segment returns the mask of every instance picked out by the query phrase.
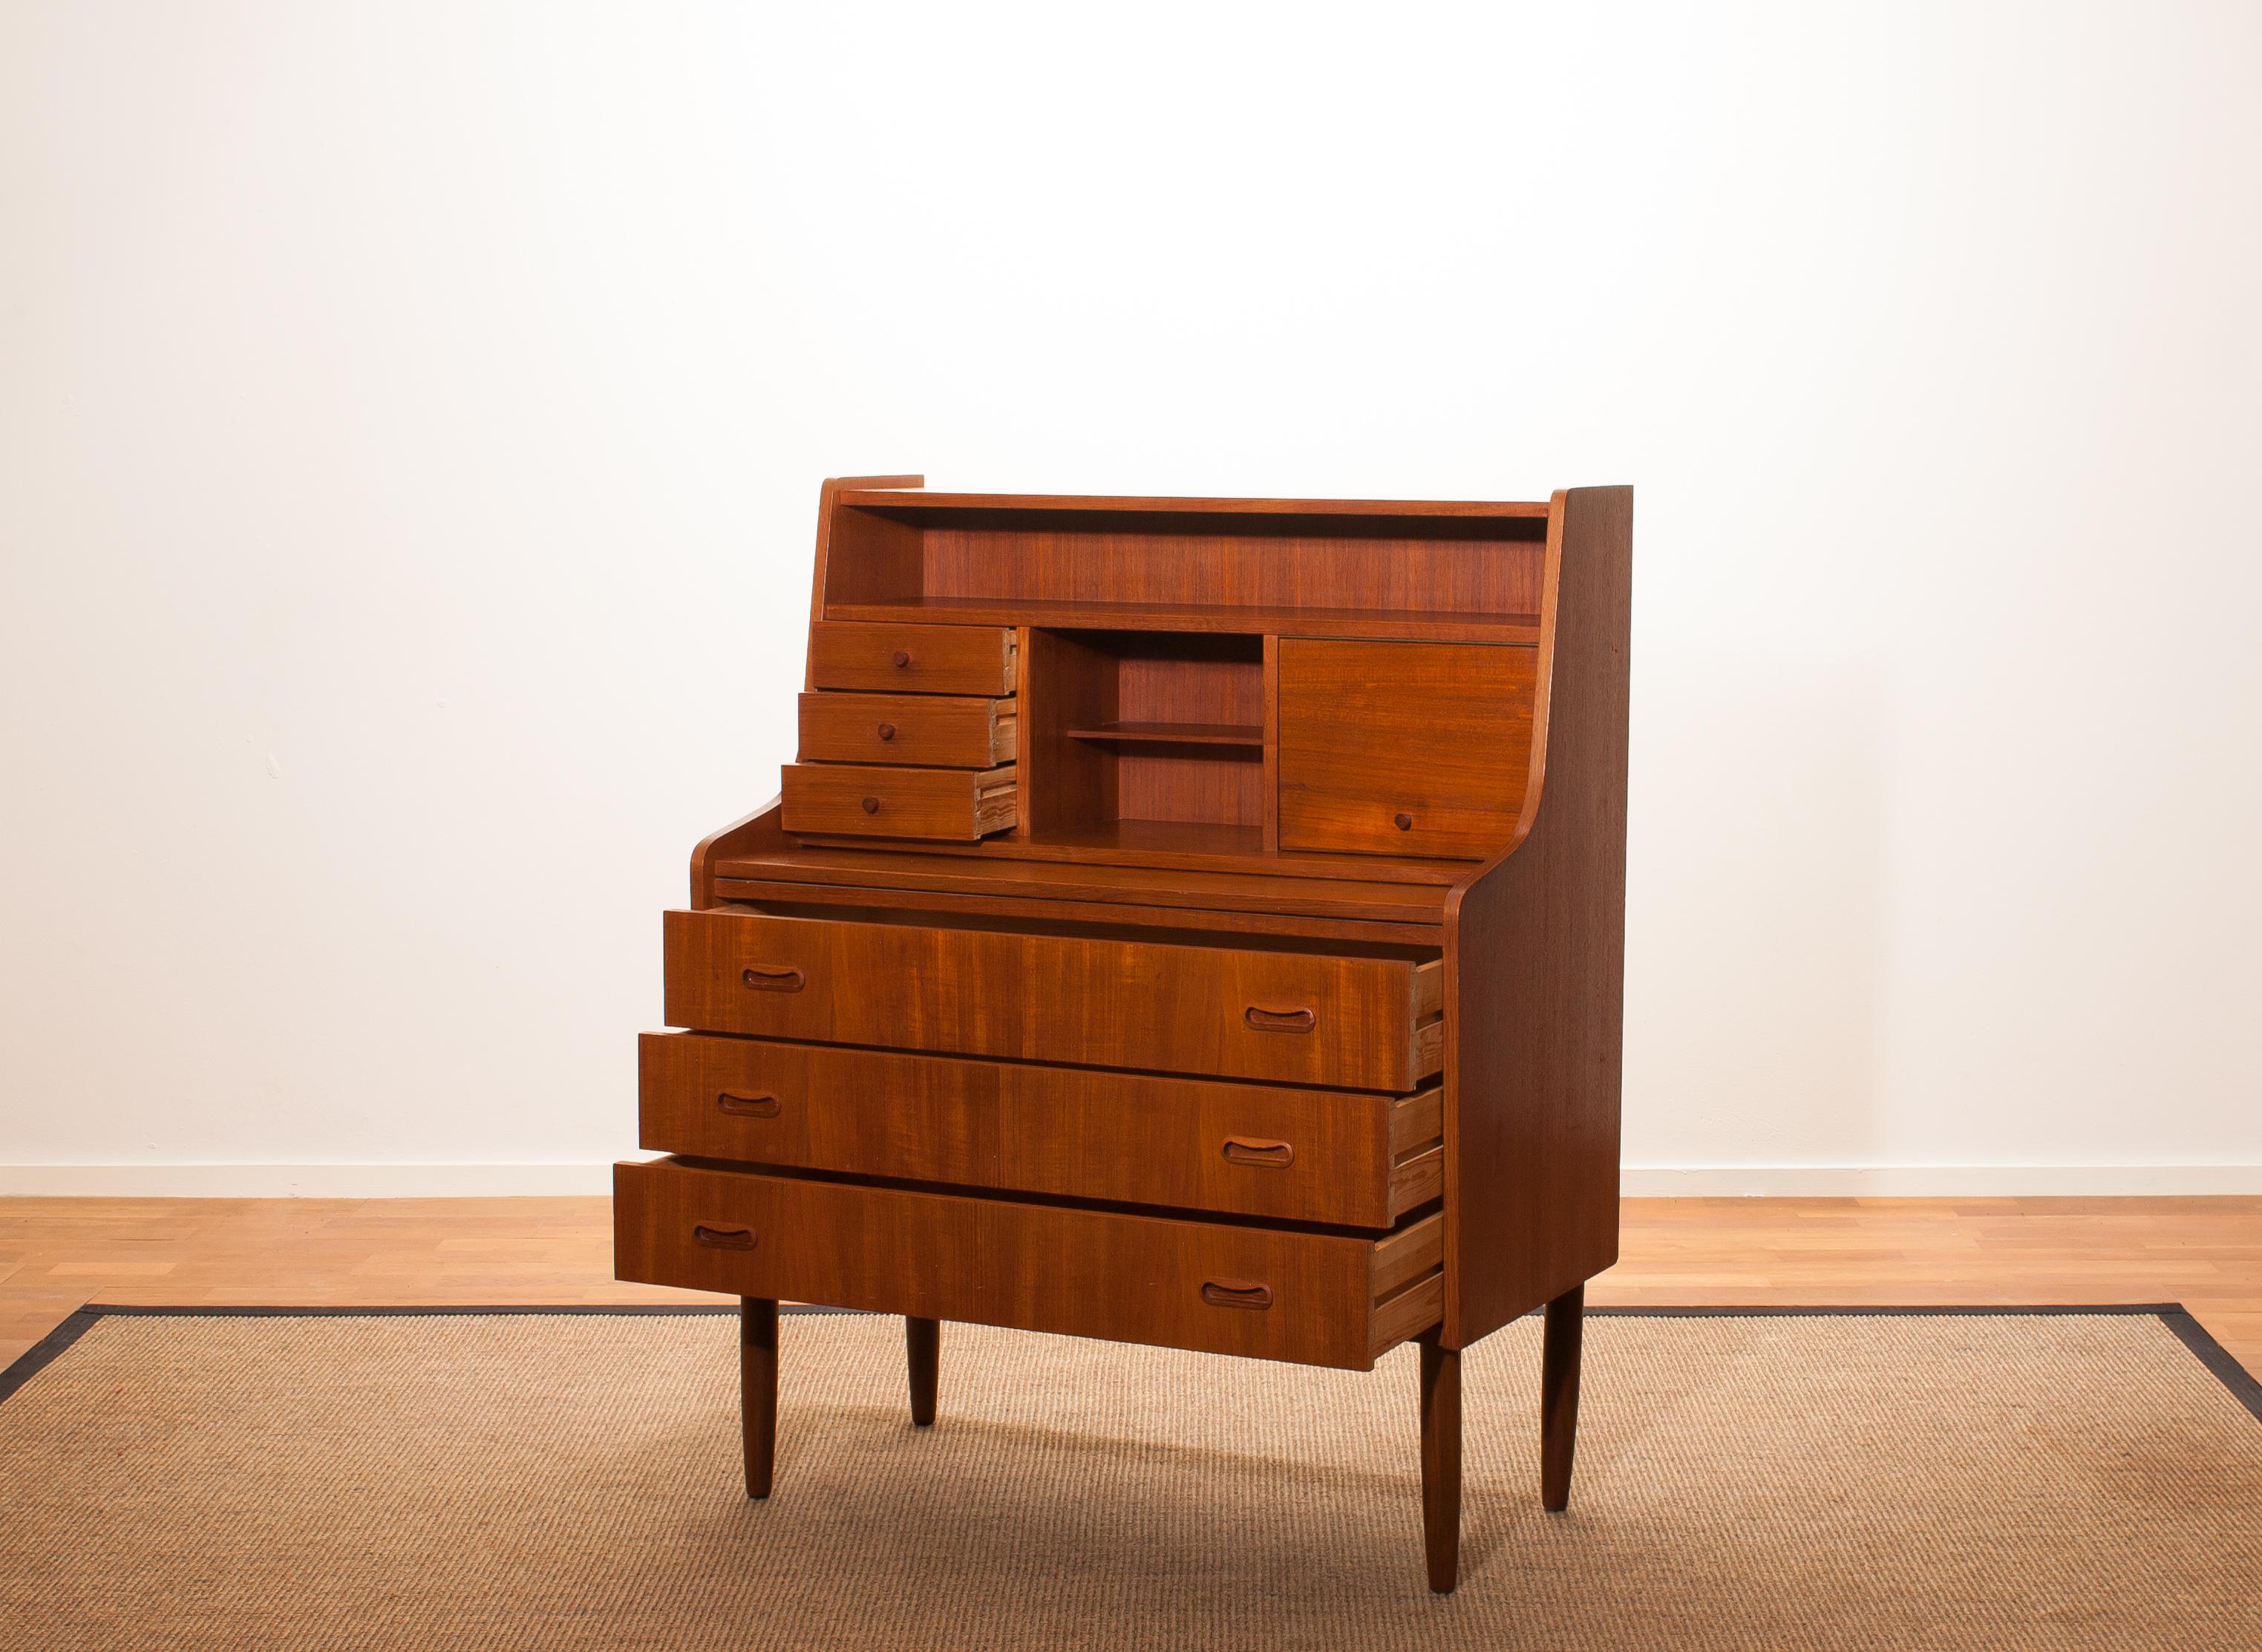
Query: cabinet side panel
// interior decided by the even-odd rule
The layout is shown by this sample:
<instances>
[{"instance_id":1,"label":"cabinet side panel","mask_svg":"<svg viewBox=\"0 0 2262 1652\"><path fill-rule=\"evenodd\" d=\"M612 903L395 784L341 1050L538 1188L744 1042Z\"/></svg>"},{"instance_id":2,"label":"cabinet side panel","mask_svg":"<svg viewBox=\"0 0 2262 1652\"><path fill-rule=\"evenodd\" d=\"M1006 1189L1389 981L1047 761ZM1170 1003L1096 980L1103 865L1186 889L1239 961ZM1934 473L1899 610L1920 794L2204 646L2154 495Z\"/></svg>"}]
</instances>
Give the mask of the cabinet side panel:
<instances>
[{"instance_id":1,"label":"cabinet side panel","mask_svg":"<svg viewBox=\"0 0 2262 1652\"><path fill-rule=\"evenodd\" d=\"M1118 719L1119 682L1116 662L1106 653L1070 634L1033 629L1028 631L1021 669L1019 766L1028 804L1020 819L1025 832L1041 833L1089 826L1116 818L1119 805L1117 755L1113 751L1070 738L1070 730L1099 726Z\"/></svg>"},{"instance_id":2,"label":"cabinet side panel","mask_svg":"<svg viewBox=\"0 0 2262 1652\"><path fill-rule=\"evenodd\" d=\"M786 843L779 821L782 797L774 797L759 810L710 834L694 848L690 874L692 909L702 911L717 904L715 868L720 861L731 855L778 849Z\"/></svg>"},{"instance_id":3,"label":"cabinet side panel","mask_svg":"<svg viewBox=\"0 0 2262 1652\"><path fill-rule=\"evenodd\" d=\"M883 514L857 509L832 502L825 598L827 602L870 602L915 599L922 594L923 548L919 528Z\"/></svg>"},{"instance_id":4,"label":"cabinet side panel","mask_svg":"<svg viewBox=\"0 0 2262 1652\"><path fill-rule=\"evenodd\" d=\"M1534 783L1509 849L1449 896L1446 920L1447 1345L1461 1347L1607 1268L1617 1259L1622 1050L1632 489L1603 487L1558 494L1560 528L1543 605L1541 679L1531 761Z\"/></svg>"}]
</instances>

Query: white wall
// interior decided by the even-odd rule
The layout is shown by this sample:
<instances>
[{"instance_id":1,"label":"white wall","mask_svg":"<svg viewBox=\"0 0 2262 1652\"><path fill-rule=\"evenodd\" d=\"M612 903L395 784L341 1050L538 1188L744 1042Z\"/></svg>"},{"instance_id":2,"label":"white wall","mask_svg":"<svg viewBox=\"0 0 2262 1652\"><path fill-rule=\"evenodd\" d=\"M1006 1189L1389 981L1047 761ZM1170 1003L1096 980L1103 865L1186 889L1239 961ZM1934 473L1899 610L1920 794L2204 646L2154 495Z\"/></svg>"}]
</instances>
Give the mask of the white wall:
<instances>
[{"instance_id":1,"label":"white wall","mask_svg":"<svg viewBox=\"0 0 2262 1652\"><path fill-rule=\"evenodd\" d=\"M0 1188L394 1191L580 1186L632 1143L633 1033L659 1021L658 920L699 834L768 797L790 745L818 479L898 467L983 489L1522 497L1584 481L1637 485L1635 803L1631 856L1626 1154L1645 1187L2262 1188L2261 927L2262 544L2253 475L2262 444L2262 14L2251 5L1490 8L1466 14L1049 8L1024 17L728 4L18 4L0 11Z\"/></svg>"}]
</instances>

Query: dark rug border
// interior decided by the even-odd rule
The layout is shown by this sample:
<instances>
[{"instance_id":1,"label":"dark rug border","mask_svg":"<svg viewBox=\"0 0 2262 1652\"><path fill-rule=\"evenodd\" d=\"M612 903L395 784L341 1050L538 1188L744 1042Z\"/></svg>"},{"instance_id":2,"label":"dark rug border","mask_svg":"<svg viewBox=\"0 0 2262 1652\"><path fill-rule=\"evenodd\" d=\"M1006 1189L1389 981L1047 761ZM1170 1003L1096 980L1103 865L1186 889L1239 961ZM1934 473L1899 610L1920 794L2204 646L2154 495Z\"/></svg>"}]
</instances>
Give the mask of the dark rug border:
<instances>
[{"instance_id":1,"label":"dark rug border","mask_svg":"<svg viewBox=\"0 0 2262 1652\"><path fill-rule=\"evenodd\" d=\"M1602 1306L1586 1309L1588 1317L1601 1318L1930 1317L2145 1317L2157 1318L2258 1422L2262 1422L2262 1384L2179 1303L2124 1304L1797 1306ZM435 1317L551 1316L687 1317L735 1315L739 1309L730 1304L683 1303L498 1305L172 1306L90 1303L77 1309L0 1373L0 1403L4 1403L105 1317ZM809 1304L782 1305L782 1315L847 1314L863 1311Z\"/></svg>"}]
</instances>

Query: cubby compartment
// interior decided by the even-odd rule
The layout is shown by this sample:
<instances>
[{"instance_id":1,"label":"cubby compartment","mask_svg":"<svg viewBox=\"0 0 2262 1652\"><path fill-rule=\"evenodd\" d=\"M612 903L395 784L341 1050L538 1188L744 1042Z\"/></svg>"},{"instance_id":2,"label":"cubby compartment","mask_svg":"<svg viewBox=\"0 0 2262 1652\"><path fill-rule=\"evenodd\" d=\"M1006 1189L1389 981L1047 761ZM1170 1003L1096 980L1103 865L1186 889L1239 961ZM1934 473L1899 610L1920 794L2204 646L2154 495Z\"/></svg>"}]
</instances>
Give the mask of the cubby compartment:
<instances>
[{"instance_id":1,"label":"cubby compartment","mask_svg":"<svg viewBox=\"0 0 2262 1652\"><path fill-rule=\"evenodd\" d=\"M1029 636L1021 740L1027 775L1025 833L1037 840L1082 836L1128 822L1211 828L1261 837L1264 815L1264 638L1257 635L1130 631L1035 630Z\"/></svg>"}]
</instances>

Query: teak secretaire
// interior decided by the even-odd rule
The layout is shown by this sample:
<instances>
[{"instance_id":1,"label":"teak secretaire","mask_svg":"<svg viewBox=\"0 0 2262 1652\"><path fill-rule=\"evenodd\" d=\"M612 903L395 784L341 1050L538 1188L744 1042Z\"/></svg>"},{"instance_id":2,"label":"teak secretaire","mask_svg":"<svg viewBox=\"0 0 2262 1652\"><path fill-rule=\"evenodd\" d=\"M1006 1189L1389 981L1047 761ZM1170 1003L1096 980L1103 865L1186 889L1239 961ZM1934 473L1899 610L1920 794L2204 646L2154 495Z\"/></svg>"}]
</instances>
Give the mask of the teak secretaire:
<instances>
[{"instance_id":1,"label":"teak secretaire","mask_svg":"<svg viewBox=\"0 0 2262 1652\"><path fill-rule=\"evenodd\" d=\"M739 1295L747 1492L771 1489L781 1299L905 1315L912 1420L933 1419L941 1321L956 1320L1360 1369L1403 1340L1418 1341L1424 1521L1430 1586L1450 1591L1458 1571L1461 1349L1544 1306L1542 1500L1566 1506L1574 1439L1583 1283L1617 1259L1632 490L1572 489L1539 504L1027 496L927 493L918 477L837 479L822 488L800 749L775 802L697 846L689 906L665 922L666 1032L643 1040L640 1145L673 1157L617 1167L615 1237L620 1277Z\"/></svg>"}]
</instances>

